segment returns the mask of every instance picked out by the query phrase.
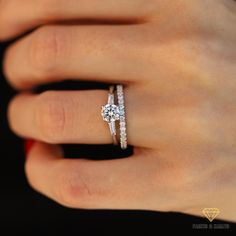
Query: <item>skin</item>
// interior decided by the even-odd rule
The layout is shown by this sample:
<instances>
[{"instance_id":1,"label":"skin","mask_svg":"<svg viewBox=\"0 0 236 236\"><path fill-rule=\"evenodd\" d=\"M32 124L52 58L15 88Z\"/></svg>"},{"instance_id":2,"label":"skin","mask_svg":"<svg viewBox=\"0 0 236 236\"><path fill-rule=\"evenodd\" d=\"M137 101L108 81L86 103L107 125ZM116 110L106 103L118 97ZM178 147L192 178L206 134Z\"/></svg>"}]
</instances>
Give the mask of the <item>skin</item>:
<instances>
[{"instance_id":1,"label":"skin","mask_svg":"<svg viewBox=\"0 0 236 236\"><path fill-rule=\"evenodd\" d=\"M220 218L236 222L236 109L236 84L235 80L236 70L236 2L232 0L148 0L95 0L91 1L83 0L70 1L57 0L1 0L0 5L0 39L5 40L19 36L33 29L30 33L21 37L7 49L4 61L4 69L7 79L13 86L22 92L12 100L9 109L9 121L13 130L22 137L38 140L29 153L26 163L26 174L32 187L63 205L75 208L95 208L140 209L164 211L172 211L200 215L204 207L217 207L221 210ZM107 91L100 90L86 91L50 91L37 95L30 93L30 89L40 84L69 79L67 78L112 83L121 83L125 85L125 90L129 144L136 148L133 156L126 159L103 161L64 159L62 151L57 144L62 143L83 143L104 144L112 142L107 125L101 118L100 109L107 101Z\"/></svg>"}]
</instances>

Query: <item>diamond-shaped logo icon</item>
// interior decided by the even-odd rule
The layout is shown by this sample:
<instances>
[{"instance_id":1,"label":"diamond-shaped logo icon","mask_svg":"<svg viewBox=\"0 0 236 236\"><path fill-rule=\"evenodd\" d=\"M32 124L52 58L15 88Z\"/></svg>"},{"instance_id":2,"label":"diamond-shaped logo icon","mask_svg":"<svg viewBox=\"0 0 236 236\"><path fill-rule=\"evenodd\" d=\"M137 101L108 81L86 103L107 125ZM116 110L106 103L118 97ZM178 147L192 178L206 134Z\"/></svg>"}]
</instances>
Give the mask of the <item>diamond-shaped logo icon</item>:
<instances>
[{"instance_id":1,"label":"diamond-shaped logo icon","mask_svg":"<svg viewBox=\"0 0 236 236\"><path fill-rule=\"evenodd\" d=\"M202 211L203 215L211 222L220 214L220 210L217 208L204 208Z\"/></svg>"}]
</instances>

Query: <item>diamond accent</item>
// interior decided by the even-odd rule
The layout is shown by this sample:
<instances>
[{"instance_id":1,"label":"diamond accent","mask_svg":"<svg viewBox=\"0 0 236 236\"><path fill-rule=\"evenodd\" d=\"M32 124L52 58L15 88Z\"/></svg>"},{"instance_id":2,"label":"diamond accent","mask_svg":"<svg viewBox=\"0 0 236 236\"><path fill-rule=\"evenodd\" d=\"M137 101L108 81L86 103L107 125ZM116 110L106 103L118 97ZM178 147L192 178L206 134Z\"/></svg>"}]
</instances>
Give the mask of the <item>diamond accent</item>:
<instances>
[{"instance_id":1,"label":"diamond accent","mask_svg":"<svg viewBox=\"0 0 236 236\"><path fill-rule=\"evenodd\" d=\"M108 123L117 121L118 119L119 121L120 115L120 110L118 106L113 104L108 104L104 106L102 106L101 116L102 115L104 121L108 122Z\"/></svg>"},{"instance_id":2,"label":"diamond accent","mask_svg":"<svg viewBox=\"0 0 236 236\"><path fill-rule=\"evenodd\" d=\"M125 113L124 96L123 86L121 85L117 85L117 91L118 103L120 114L120 144L122 149L126 149L127 147L127 139L126 124Z\"/></svg>"}]
</instances>

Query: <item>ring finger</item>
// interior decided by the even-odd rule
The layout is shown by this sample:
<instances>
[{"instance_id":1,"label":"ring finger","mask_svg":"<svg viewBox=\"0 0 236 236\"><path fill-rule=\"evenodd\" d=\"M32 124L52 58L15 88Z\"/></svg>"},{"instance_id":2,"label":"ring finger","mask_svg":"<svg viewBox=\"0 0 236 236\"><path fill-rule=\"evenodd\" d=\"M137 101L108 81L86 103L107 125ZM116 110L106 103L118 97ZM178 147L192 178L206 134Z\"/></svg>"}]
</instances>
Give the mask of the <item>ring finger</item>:
<instances>
[{"instance_id":1,"label":"ring finger","mask_svg":"<svg viewBox=\"0 0 236 236\"><path fill-rule=\"evenodd\" d=\"M18 95L11 103L9 110L10 123L13 130L20 135L27 138L31 138L51 143L72 143L95 144L99 144L112 143L112 139L109 130L108 125L102 119L100 114L101 106L105 104L107 100L108 92L101 90L91 90L89 91L79 91L75 92L69 91L51 91L43 93L39 95L26 94ZM141 139L142 131L133 136L136 124L135 117L131 116L127 112L127 117L129 124L128 130L129 136L129 143L132 145L139 145ZM127 89L126 104L132 103L130 97L134 95ZM131 108L135 106L129 106L129 111L131 115L133 112Z\"/></svg>"}]
</instances>

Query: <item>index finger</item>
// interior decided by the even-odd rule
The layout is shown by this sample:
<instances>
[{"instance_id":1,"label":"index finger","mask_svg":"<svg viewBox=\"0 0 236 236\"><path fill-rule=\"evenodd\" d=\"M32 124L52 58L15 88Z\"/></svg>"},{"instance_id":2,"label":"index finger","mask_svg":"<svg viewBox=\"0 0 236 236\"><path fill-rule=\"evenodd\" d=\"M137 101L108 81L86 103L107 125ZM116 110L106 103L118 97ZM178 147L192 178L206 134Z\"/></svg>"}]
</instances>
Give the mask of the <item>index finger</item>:
<instances>
[{"instance_id":1,"label":"index finger","mask_svg":"<svg viewBox=\"0 0 236 236\"><path fill-rule=\"evenodd\" d=\"M148 12L153 11L153 1L139 0L117 0L113 1L109 0L94 0L90 1L86 0L75 0L71 1L59 0L20 0L9 0L5 1L0 1L0 39L8 39L23 33L31 29L44 24L53 23L60 21L83 20L94 20L126 22L139 22L145 18Z\"/></svg>"}]
</instances>

